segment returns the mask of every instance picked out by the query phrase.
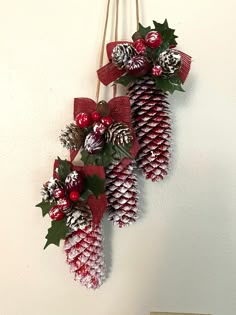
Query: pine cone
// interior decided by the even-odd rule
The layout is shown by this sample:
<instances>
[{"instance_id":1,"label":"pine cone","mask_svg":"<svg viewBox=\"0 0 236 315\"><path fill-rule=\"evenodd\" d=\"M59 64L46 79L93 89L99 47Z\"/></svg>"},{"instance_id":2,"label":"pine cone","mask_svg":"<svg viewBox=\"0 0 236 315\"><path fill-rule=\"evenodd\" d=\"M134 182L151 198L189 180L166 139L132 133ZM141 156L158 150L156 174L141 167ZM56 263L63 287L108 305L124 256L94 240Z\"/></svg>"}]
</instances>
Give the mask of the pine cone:
<instances>
[{"instance_id":1,"label":"pine cone","mask_svg":"<svg viewBox=\"0 0 236 315\"><path fill-rule=\"evenodd\" d=\"M138 210L137 205L138 200L137 185L137 177L134 172L134 168L132 164L130 164L124 167L121 162L117 162L109 165L106 169L106 194L108 205L107 209L109 214L109 220L113 221L114 225L117 225L121 228L129 225L133 223L137 220L138 216L137 214Z\"/></svg>"},{"instance_id":2,"label":"pine cone","mask_svg":"<svg viewBox=\"0 0 236 315\"><path fill-rule=\"evenodd\" d=\"M98 134L93 133L95 132L91 132L86 136L84 144L84 149L90 153L90 154L94 154L98 153L103 149L104 145L104 140L102 136Z\"/></svg>"},{"instance_id":3,"label":"pine cone","mask_svg":"<svg viewBox=\"0 0 236 315\"><path fill-rule=\"evenodd\" d=\"M105 136L106 141L108 142L112 142L112 144L118 145L122 145L130 143L133 139L132 133L127 124L118 122L115 122L110 125L106 131Z\"/></svg>"},{"instance_id":4,"label":"pine cone","mask_svg":"<svg viewBox=\"0 0 236 315\"><path fill-rule=\"evenodd\" d=\"M83 129L78 127L76 124L72 123L71 124L66 126L65 130L62 130L62 132L59 138L60 140L60 141L65 148L72 150L79 150L83 143L85 138L85 133Z\"/></svg>"},{"instance_id":5,"label":"pine cone","mask_svg":"<svg viewBox=\"0 0 236 315\"><path fill-rule=\"evenodd\" d=\"M112 54L112 61L119 69L123 69L126 65L129 59L131 59L136 53L135 49L132 45L125 43L127 44L119 44L114 47Z\"/></svg>"},{"instance_id":6,"label":"pine cone","mask_svg":"<svg viewBox=\"0 0 236 315\"><path fill-rule=\"evenodd\" d=\"M180 68L181 64L181 56L179 52L173 49L167 49L159 55L158 60L158 62L162 69L162 75L166 76L170 76L175 74Z\"/></svg>"},{"instance_id":7,"label":"pine cone","mask_svg":"<svg viewBox=\"0 0 236 315\"><path fill-rule=\"evenodd\" d=\"M83 230L79 230L73 233L66 238L65 243L65 250L68 264L70 265L70 270L75 274L75 280L79 280L81 284L88 288L96 289L100 287L104 281L105 277L105 266L103 250L103 238L100 224L92 228L91 226L87 227Z\"/></svg>"},{"instance_id":8,"label":"pine cone","mask_svg":"<svg viewBox=\"0 0 236 315\"><path fill-rule=\"evenodd\" d=\"M153 181L161 180L167 174L169 166L170 152L171 124L170 117L169 106L166 100L167 94L156 88L155 83L152 78L147 76L141 79L140 79L130 86L127 93L130 98L131 104L133 126L140 145L140 149L137 156L137 165L143 172L147 179L151 179Z\"/></svg>"},{"instance_id":9,"label":"pine cone","mask_svg":"<svg viewBox=\"0 0 236 315\"><path fill-rule=\"evenodd\" d=\"M42 200L43 199L45 201L49 201L51 203L56 201L55 197L53 195L54 190L58 188L63 188L63 183L58 180L59 179L54 178L50 178L50 180L44 184L43 185L41 189Z\"/></svg>"},{"instance_id":10,"label":"pine cone","mask_svg":"<svg viewBox=\"0 0 236 315\"><path fill-rule=\"evenodd\" d=\"M71 208L70 212L67 213L67 217L66 224L71 230L76 231L79 229L83 230L86 226L90 225L92 220L92 214L89 205L84 202L80 201L79 201Z\"/></svg>"}]
</instances>

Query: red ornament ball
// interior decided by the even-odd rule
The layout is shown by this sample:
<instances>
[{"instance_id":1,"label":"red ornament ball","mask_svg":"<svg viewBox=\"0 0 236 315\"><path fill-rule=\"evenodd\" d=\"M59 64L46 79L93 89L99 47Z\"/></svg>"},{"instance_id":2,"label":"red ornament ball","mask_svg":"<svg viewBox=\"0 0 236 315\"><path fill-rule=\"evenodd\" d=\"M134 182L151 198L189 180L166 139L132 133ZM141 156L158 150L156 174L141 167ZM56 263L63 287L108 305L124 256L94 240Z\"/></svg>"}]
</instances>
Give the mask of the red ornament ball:
<instances>
[{"instance_id":1,"label":"red ornament ball","mask_svg":"<svg viewBox=\"0 0 236 315\"><path fill-rule=\"evenodd\" d=\"M68 198L64 197L65 198L61 198L57 201L57 205L61 211L65 211L66 210L70 207L71 203L71 202Z\"/></svg>"},{"instance_id":2,"label":"red ornament ball","mask_svg":"<svg viewBox=\"0 0 236 315\"><path fill-rule=\"evenodd\" d=\"M82 128L85 128L89 126L91 122L91 119L89 114L82 112L83 113L79 113L76 117L75 121L78 126Z\"/></svg>"},{"instance_id":3,"label":"red ornament ball","mask_svg":"<svg viewBox=\"0 0 236 315\"><path fill-rule=\"evenodd\" d=\"M133 45L135 49L138 54L143 54L146 50L145 40L141 38L139 39L137 39L134 43Z\"/></svg>"},{"instance_id":4,"label":"red ornament ball","mask_svg":"<svg viewBox=\"0 0 236 315\"><path fill-rule=\"evenodd\" d=\"M109 116L105 117L104 116L101 120L102 124L107 127L111 125L113 121L113 119Z\"/></svg>"},{"instance_id":5,"label":"red ornament ball","mask_svg":"<svg viewBox=\"0 0 236 315\"><path fill-rule=\"evenodd\" d=\"M153 67L152 70L152 75L157 76L157 77L161 75L162 74L162 70L161 66L157 65Z\"/></svg>"},{"instance_id":6,"label":"red ornament ball","mask_svg":"<svg viewBox=\"0 0 236 315\"><path fill-rule=\"evenodd\" d=\"M65 192L64 189L60 188L56 188L53 192L53 196L57 199L59 198L63 198L65 196Z\"/></svg>"},{"instance_id":7,"label":"red ornament ball","mask_svg":"<svg viewBox=\"0 0 236 315\"><path fill-rule=\"evenodd\" d=\"M77 201L78 200L80 196L79 192L75 191L72 191L69 196L72 201Z\"/></svg>"},{"instance_id":8,"label":"red ornament ball","mask_svg":"<svg viewBox=\"0 0 236 315\"><path fill-rule=\"evenodd\" d=\"M126 69L127 73L136 77L140 77L145 75L149 70L150 66L147 60L142 56L134 56L133 58L129 60L126 66Z\"/></svg>"},{"instance_id":9,"label":"red ornament ball","mask_svg":"<svg viewBox=\"0 0 236 315\"><path fill-rule=\"evenodd\" d=\"M59 207L59 206L56 205L52 207L49 212L49 215L51 219L56 221L60 220L64 218L64 214Z\"/></svg>"},{"instance_id":10,"label":"red ornament ball","mask_svg":"<svg viewBox=\"0 0 236 315\"><path fill-rule=\"evenodd\" d=\"M146 35L145 40L146 45L150 47L151 48L157 48L161 45L162 41L162 37L161 37L160 33L159 33L156 31L151 31Z\"/></svg>"},{"instance_id":11,"label":"red ornament ball","mask_svg":"<svg viewBox=\"0 0 236 315\"><path fill-rule=\"evenodd\" d=\"M106 129L106 128L103 123L99 122L96 122L93 126L93 130L95 134L99 134L100 135L104 134L104 133Z\"/></svg>"},{"instance_id":12,"label":"red ornament ball","mask_svg":"<svg viewBox=\"0 0 236 315\"><path fill-rule=\"evenodd\" d=\"M91 115L91 119L94 121L99 121L101 118L100 114L96 111L94 111Z\"/></svg>"}]
</instances>

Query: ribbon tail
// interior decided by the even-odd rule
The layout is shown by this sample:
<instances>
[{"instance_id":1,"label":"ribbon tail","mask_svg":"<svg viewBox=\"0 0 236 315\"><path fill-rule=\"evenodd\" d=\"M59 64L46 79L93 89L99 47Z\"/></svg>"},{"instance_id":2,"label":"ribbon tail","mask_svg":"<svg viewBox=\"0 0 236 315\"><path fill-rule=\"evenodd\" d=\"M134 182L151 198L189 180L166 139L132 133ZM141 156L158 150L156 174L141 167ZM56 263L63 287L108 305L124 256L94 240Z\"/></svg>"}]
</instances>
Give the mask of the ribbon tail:
<instances>
[{"instance_id":1,"label":"ribbon tail","mask_svg":"<svg viewBox=\"0 0 236 315\"><path fill-rule=\"evenodd\" d=\"M97 70L97 74L100 81L106 86L111 83L115 81L121 76L125 73L125 70L121 70L117 68L112 62L109 63Z\"/></svg>"},{"instance_id":2,"label":"ribbon tail","mask_svg":"<svg viewBox=\"0 0 236 315\"><path fill-rule=\"evenodd\" d=\"M178 75L182 81L184 83L189 73L191 65L191 58L192 60L191 56L188 55L183 52L182 52L178 50L179 54L180 52L181 57L181 61L182 61L180 69L178 73Z\"/></svg>"},{"instance_id":3,"label":"ribbon tail","mask_svg":"<svg viewBox=\"0 0 236 315\"><path fill-rule=\"evenodd\" d=\"M70 150L70 161L73 162L73 161L77 155L79 151L80 150Z\"/></svg>"}]
</instances>

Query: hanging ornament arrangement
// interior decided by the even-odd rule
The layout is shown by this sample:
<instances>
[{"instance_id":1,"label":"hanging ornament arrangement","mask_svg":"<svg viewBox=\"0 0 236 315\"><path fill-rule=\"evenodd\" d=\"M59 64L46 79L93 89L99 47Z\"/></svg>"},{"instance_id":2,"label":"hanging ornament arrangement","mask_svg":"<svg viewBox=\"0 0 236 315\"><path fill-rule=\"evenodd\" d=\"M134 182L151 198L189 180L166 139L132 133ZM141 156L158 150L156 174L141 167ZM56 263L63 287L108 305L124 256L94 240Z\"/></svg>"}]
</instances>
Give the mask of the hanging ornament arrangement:
<instances>
[{"instance_id":1,"label":"hanging ornament arrangement","mask_svg":"<svg viewBox=\"0 0 236 315\"><path fill-rule=\"evenodd\" d=\"M184 91L182 86L188 75L191 63L191 57L177 49L175 30L169 27L167 20L162 23L153 22L153 26L144 27L142 24L138 23L138 30L132 36L133 42L112 42L107 45L107 52L110 62L97 71L100 80L105 86L113 82L122 84L127 87L127 95L130 99L132 111L132 122L140 147L139 151L136 158L137 165L147 179L154 181L162 180L168 173L170 158L171 127L172 125L169 105L167 101L168 93L172 93L175 91Z\"/></svg>"},{"instance_id":2,"label":"hanging ornament arrangement","mask_svg":"<svg viewBox=\"0 0 236 315\"><path fill-rule=\"evenodd\" d=\"M176 90L183 91L182 86L189 72L191 59L188 55L176 49L176 36L174 30L169 28L167 21L162 24L154 22L154 27L144 27L138 22L138 30L133 36L133 42L118 42L118 14L119 0L116 0L115 41L107 45L107 52L110 62L103 67L103 59L110 3L108 0L99 66L96 94L96 101L89 98L74 98L74 121L65 126L59 137L62 146L70 151L70 161L57 158L54 163L53 176L42 187L41 191L42 201L36 206L41 208L43 217L49 214L51 225L46 236L46 242L44 249L51 244L58 246L63 239L67 262L76 280L86 287L95 289L99 288L105 279L105 265L103 249L103 234L101 226L101 220L106 210L109 220L121 228L128 226L136 221L138 217L138 201L137 176L134 170L137 164L138 168L142 170L146 177L154 181L161 179L167 174L169 164L171 127L170 110L167 101L167 92L172 93ZM100 86L100 81L106 85L113 82L113 98L108 101L99 100ZM116 86L117 82L127 86L127 96L116 96ZM74 161L78 155L83 166L75 166ZM136 0L137 21L139 21L138 0Z\"/></svg>"}]
</instances>

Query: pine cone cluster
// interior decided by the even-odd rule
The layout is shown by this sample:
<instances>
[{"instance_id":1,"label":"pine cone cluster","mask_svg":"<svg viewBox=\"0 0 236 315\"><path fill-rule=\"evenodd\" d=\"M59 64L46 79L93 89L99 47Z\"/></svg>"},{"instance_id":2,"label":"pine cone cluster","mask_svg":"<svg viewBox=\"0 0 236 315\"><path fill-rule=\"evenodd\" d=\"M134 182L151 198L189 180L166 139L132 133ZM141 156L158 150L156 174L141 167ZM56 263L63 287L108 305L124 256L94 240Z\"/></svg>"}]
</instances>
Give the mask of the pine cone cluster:
<instances>
[{"instance_id":1,"label":"pine cone cluster","mask_svg":"<svg viewBox=\"0 0 236 315\"><path fill-rule=\"evenodd\" d=\"M83 230L86 226L90 225L92 220L92 214L89 205L84 202L80 201L77 201L75 205L71 208L69 212L67 212L67 217L66 224L72 231L76 231L79 229Z\"/></svg>"},{"instance_id":2,"label":"pine cone cluster","mask_svg":"<svg viewBox=\"0 0 236 315\"><path fill-rule=\"evenodd\" d=\"M131 45L127 43L125 44L119 44L114 47L112 54L112 60L113 64L117 66L119 69L123 69L126 65L130 58L131 59L136 53L135 48Z\"/></svg>"},{"instance_id":3,"label":"pine cone cluster","mask_svg":"<svg viewBox=\"0 0 236 315\"><path fill-rule=\"evenodd\" d=\"M112 144L117 145L122 145L130 143L133 139L132 133L127 124L118 122L114 122L116 123L111 124L106 131L105 136L106 141L108 142L112 142Z\"/></svg>"},{"instance_id":4,"label":"pine cone cluster","mask_svg":"<svg viewBox=\"0 0 236 315\"><path fill-rule=\"evenodd\" d=\"M88 226L81 230L80 229L68 236L65 241L65 246L64 246L67 258L67 261L70 266L70 271L74 273L75 280L79 280L81 284L88 288L96 289L101 286L105 279L105 266L103 250L103 238L100 224L94 227Z\"/></svg>"},{"instance_id":5,"label":"pine cone cluster","mask_svg":"<svg viewBox=\"0 0 236 315\"><path fill-rule=\"evenodd\" d=\"M65 148L72 150L79 150L83 143L85 138L85 131L81 128L79 128L76 124L72 123L71 124L66 126L65 130L62 130L62 132L59 138L60 140L60 141Z\"/></svg>"},{"instance_id":6,"label":"pine cone cluster","mask_svg":"<svg viewBox=\"0 0 236 315\"><path fill-rule=\"evenodd\" d=\"M89 152L88 153L92 154L96 154L100 152L103 149L104 145L104 141L103 137L99 134L94 133L96 132L91 132L86 136L84 144L84 149Z\"/></svg>"},{"instance_id":7,"label":"pine cone cluster","mask_svg":"<svg viewBox=\"0 0 236 315\"><path fill-rule=\"evenodd\" d=\"M131 102L132 118L133 126L140 145L140 149L137 156L137 162L138 168L142 170L146 178L155 181L161 180L167 175L169 166L170 154L171 124L170 117L169 106L166 100L167 95L160 90L156 88L155 83L152 78L147 76L138 80L130 86L127 92Z\"/></svg>"},{"instance_id":8,"label":"pine cone cluster","mask_svg":"<svg viewBox=\"0 0 236 315\"><path fill-rule=\"evenodd\" d=\"M109 214L109 220L113 221L114 225L117 225L121 228L129 225L133 223L137 220L138 216L137 212L138 212L137 204L138 202L137 181L137 177L134 171L133 163L125 166L120 162L116 162L109 165L106 169L106 194L108 205L107 209Z\"/></svg>"}]
</instances>

